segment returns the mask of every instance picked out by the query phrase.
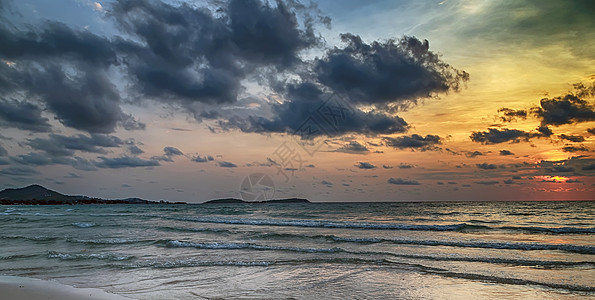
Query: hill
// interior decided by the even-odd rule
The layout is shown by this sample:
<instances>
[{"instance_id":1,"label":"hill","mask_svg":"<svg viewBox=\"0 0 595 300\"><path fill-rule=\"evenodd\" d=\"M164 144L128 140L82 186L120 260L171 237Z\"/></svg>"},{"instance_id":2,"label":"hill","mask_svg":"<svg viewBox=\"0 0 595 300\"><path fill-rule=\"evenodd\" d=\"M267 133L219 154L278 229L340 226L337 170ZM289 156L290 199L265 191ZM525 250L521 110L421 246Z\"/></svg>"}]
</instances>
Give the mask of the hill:
<instances>
[{"instance_id":1,"label":"hill","mask_svg":"<svg viewBox=\"0 0 595 300\"><path fill-rule=\"evenodd\" d=\"M69 205L80 204L186 204L181 202L174 203L163 201L158 202L146 200L138 198L116 199L108 199L94 198L86 196L77 196L65 195L55 191L51 190L39 185L34 184L23 188L7 189L0 191L0 205L60 205L65 204Z\"/></svg>"}]
</instances>

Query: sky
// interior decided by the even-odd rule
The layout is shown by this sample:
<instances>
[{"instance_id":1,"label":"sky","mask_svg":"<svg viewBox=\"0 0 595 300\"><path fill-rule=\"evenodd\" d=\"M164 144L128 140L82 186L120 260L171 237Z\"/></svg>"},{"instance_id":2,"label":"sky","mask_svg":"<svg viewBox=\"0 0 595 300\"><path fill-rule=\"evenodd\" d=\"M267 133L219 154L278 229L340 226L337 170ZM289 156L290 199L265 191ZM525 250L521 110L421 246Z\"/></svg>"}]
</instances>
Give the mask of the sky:
<instances>
[{"instance_id":1,"label":"sky","mask_svg":"<svg viewBox=\"0 0 595 300\"><path fill-rule=\"evenodd\" d=\"M199 202L228 196L247 200L296 197L317 201L533 200L595 200L595 1L483 1L479 0L401 1L318 0L314 2L249 0L174 1L0 0L0 189L39 184L66 194L113 198L139 197L152 200Z\"/></svg>"}]
</instances>

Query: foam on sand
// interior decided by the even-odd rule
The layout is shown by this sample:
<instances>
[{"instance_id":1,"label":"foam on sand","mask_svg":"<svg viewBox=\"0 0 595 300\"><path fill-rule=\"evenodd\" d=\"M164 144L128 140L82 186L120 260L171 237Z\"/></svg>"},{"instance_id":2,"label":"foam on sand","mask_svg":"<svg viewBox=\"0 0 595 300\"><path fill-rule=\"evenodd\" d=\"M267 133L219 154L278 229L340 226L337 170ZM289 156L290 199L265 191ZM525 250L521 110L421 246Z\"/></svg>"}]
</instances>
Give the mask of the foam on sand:
<instances>
[{"instance_id":1,"label":"foam on sand","mask_svg":"<svg viewBox=\"0 0 595 300\"><path fill-rule=\"evenodd\" d=\"M87 288L77 288L51 281L46 281L37 279L11 276L0 276L0 293L4 299L25 300L36 300L40 299L49 300L76 300L80 299L95 300L129 300L132 298L127 298L119 295L111 294L99 289Z\"/></svg>"}]
</instances>

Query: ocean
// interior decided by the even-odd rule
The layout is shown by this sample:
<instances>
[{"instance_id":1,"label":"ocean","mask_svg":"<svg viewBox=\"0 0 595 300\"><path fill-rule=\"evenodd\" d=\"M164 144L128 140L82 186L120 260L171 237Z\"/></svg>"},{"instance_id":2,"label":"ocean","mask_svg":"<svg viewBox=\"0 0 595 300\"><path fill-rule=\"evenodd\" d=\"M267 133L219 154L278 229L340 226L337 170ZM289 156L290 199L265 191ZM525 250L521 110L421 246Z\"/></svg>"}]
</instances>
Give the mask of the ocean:
<instances>
[{"instance_id":1,"label":"ocean","mask_svg":"<svg viewBox=\"0 0 595 300\"><path fill-rule=\"evenodd\" d=\"M595 298L595 202L423 202L419 203L329 203L295 204L148 205L10 206L0 206L0 274L54 280L67 285L96 288L135 299L576 299Z\"/></svg>"}]
</instances>

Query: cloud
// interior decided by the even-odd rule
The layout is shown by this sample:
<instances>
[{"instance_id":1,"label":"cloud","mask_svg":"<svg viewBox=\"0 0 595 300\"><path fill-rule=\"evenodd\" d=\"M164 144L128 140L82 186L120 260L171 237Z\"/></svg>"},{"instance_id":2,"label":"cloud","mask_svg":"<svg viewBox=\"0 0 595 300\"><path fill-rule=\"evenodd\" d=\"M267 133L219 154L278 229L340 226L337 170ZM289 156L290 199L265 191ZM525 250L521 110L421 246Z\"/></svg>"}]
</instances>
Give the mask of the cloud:
<instances>
[{"instance_id":1,"label":"cloud","mask_svg":"<svg viewBox=\"0 0 595 300\"><path fill-rule=\"evenodd\" d=\"M42 153L37 153L34 152L26 154L12 157L10 159L18 163L26 165L33 165L38 166L49 165L54 163L51 158L50 158Z\"/></svg>"},{"instance_id":2,"label":"cloud","mask_svg":"<svg viewBox=\"0 0 595 300\"><path fill-rule=\"evenodd\" d=\"M562 165L556 165L549 168L545 169L550 172L557 173L563 173L570 172L574 172L574 169L575 168Z\"/></svg>"},{"instance_id":3,"label":"cloud","mask_svg":"<svg viewBox=\"0 0 595 300\"><path fill-rule=\"evenodd\" d=\"M151 167L160 165L159 161L155 160L147 160L136 157L123 156L119 157L111 158L101 156L97 157L102 161L95 162L95 166L99 168L125 168L132 167L130 168L139 167Z\"/></svg>"},{"instance_id":4,"label":"cloud","mask_svg":"<svg viewBox=\"0 0 595 300\"><path fill-rule=\"evenodd\" d=\"M65 178L83 178L83 177L75 173L70 173L67 175L63 177Z\"/></svg>"},{"instance_id":5,"label":"cloud","mask_svg":"<svg viewBox=\"0 0 595 300\"><path fill-rule=\"evenodd\" d=\"M212 156L208 155L202 156L198 155L194 157L191 160L195 162L202 163L210 161L212 161L215 159Z\"/></svg>"},{"instance_id":6,"label":"cloud","mask_svg":"<svg viewBox=\"0 0 595 300\"><path fill-rule=\"evenodd\" d=\"M439 148L435 146L441 144L441 140L439 136L435 135L426 135L426 137L416 134L409 136L403 136L395 138L389 137L383 137L386 146L402 149L408 148L413 149L417 149L422 151L433 150L438 150Z\"/></svg>"},{"instance_id":7,"label":"cloud","mask_svg":"<svg viewBox=\"0 0 595 300\"><path fill-rule=\"evenodd\" d=\"M389 184L402 185L419 185L422 184L415 180L412 180L400 178L392 178L392 177L387 180L387 181Z\"/></svg>"},{"instance_id":8,"label":"cloud","mask_svg":"<svg viewBox=\"0 0 595 300\"><path fill-rule=\"evenodd\" d=\"M142 44L125 45L122 50L127 59L128 71L132 77L136 86L144 95L191 102L214 103L230 103L236 101L237 96L242 89L240 82L256 68L272 66L280 70L301 62L299 55L301 51L318 45L320 41L313 28L315 20L308 10L300 7L296 1L279 1L273 6L268 3L255 0L242 1L232 0L226 3L220 3L224 6L215 15L205 8L191 6L187 4L176 6L161 2L152 2L124 0L114 4L111 9L111 16L122 30L136 37ZM297 18L298 10L310 19L301 28Z\"/></svg>"},{"instance_id":9,"label":"cloud","mask_svg":"<svg viewBox=\"0 0 595 300\"><path fill-rule=\"evenodd\" d=\"M344 145L338 149L335 150L335 152L341 152L355 154L365 154L369 153L369 149L365 146L356 141L350 141L349 143Z\"/></svg>"},{"instance_id":10,"label":"cloud","mask_svg":"<svg viewBox=\"0 0 595 300\"><path fill-rule=\"evenodd\" d=\"M381 166L385 169L392 169L393 167L389 165L384 164Z\"/></svg>"},{"instance_id":11,"label":"cloud","mask_svg":"<svg viewBox=\"0 0 595 300\"><path fill-rule=\"evenodd\" d=\"M165 157L166 156L172 156L183 155L183 152L175 147L168 146L163 149Z\"/></svg>"},{"instance_id":12,"label":"cloud","mask_svg":"<svg viewBox=\"0 0 595 300\"><path fill-rule=\"evenodd\" d=\"M220 167L229 168L235 168L238 166L234 163L225 161L221 161L218 163Z\"/></svg>"},{"instance_id":13,"label":"cloud","mask_svg":"<svg viewBox=\"0 0 595 300\"><path fill-rule=\"evenodd\" d=\"M356 167L362 169L373 169L377 168L376 166L368 162L357 162L359 163L355 164Z\"/></svg>"},{"instance_id":14,"label":"cloud","mask_svg":"<svg viewBox=\"0 0 595 300\"><path fill-rule=\"evenodd\" d=\"M582 136L576 135L570 135L562 134L558 136L560 137L559 138L573 142L582 142L586 139Z\"/></svg>"},{"instance_id":15,"label":"cloud","mask_svg":"<svg viewBox=\"0 0 595 300\"><path fill-rule=\"evenodd\" d=\"M33 168L26 166L17 166L13 167L10 167L0 170L0 175L13 176L29 176L39 174L39 172Z\"/></svg>"},{"instance_id":16,"label":"cloud","mask_svg":"<svg viewBox=\"0 0 595 300\"><path fill-rule=\"evenodd\" d=\"M516 110L508 108L502 108L498 110L498 112L503 114L504 115L499 118L504 122L512 122L512 121L517 119L518 118L522 119L526 119L528 114L526 110Z\"/></svg>"},{"instance_id":17,"label":"cloud","mask_svg":"<svg viewBox=\"0 0 595 300\"><path fill-rule=\"evenodd\" d=\"M533 113L541 119L543 125L552 125L557 126L566 124L570 124L582 122L595 121L595 108L586 101L573 94L568 94L563 96L551 98L545 98L540 101L540 107L533 108Z\"/></svg>"},{"instance_id":18,"label":"cloud","mask_svg":"<svg viewBox=\"0 0 595 300\"><path fill-rule=\"evenodd\" d=\"M541 126L537 128L537 130L542 136L547 137L551 137L549 136L553 135L553 131L547 126Z\"/></svg>"},{"instance_id":19,"label":"cloud","mask_svg":"<svg viewBox=\"0 0 595 300\"><path fill-rule=\"evenodd\" d=\"M52 130L47 118L41 117L42 110L37 106L31 103L25 102L9 101L0 98L0 126L7 127L11 127L38 132L48 132Z\"/></svg>"},{"instance_id":20,"label":"cloud","mask_svg":"<svg viewBox=\"0 0 595 300\"><path fill-rule=\"evenodd\" d=\"M499 155L503 156L507 156L514 155L514 153L508 150L500 150L499 153Z\"/></svg>"},{"instance_id":21,"label":"cloud","mask_svg":"<svg viewBox=\"0 0 595 300\"><path fill-rule=\"evenodd\" d=\"M480 169L489 170L493 169L497 169L497 165L493 164L483 163L479 164L476 164L476 166Z\"/></svg>"},{"instance_id":22,"label":"cloud","mask_svg":"<svg viewBox=\"0 0 595 300\"><path fill-rule=\"evenodd\" d=\"M96 134L86 135L80 134L71 136L67 136L55 134L50 134L47 139L37 138L28 140L27 144L34 149L42 151L54 156L72 156L75 150L93 153L105 154L108 152L103 148L110 148L119 147L125 143L119 138L112 135Z\"/></svg>"},{"instance_id":23,"label":"cloud","mask_svg":"<svg viewBox=\"0 0 595 300\"><path fill-rule=\"evenodd\" d=\"M309 139L321 136L337 136L352 133L359 133L369 135L400 133L406 132L409 126L402 118L388 114L382 111L364 111L354 107L334 94L324 93L318 85L310 82L295 84L289 84L282 93L286 100L282 103L270 104L273 117L251 116L247 118L233 117L218 122L222 129L239 129L244 132L265 133L288 133L300 136L305 139Z\"/></svg>"},{"instance_id":24,"label":"cloud","mask_svg":"<svg viewBox=\"0 0 595 300\"><path fill-rule=\"evenodd\" d=\"M402 163L397 167L400 169L409 169L414 167L413 165L404 163Z\"/></svg>"},{"instance_id":25,"label":"cloud","mask_svg":"<svg viewBox=\"0 0 595 300\"><path fill-rule=\"evenodd\" d=\"M135 145L130 145L129 147L128 145L128 150L131 154L136 155L142 154L145 153L144 151Z\"/></svg>"},{"instance_id":26,"label":"cloud","mask_svg":"<svg viewBox=\"0 0 595 300\"><path fill-rule=\"evenodd\" d=\"M483 152L477 151L469 152L471 151L465 151L465 155L470 158L473 158L479 156L483 156L484 154Z\"/></svg>"},{"instance_id":27,"label":"cloud","mask_svg":"<svg viewBox=\"0 0 595 300\"><path fill-rule=\"evenodd\" d=\"M154 156L150 158L153 160L170 162L173 162L173 157L176 156L183 155L182 151L174 147L168 146L167 146L163 148L164 154L161 156Z\"/></svg>"},{"instance_id":28,"label":"cloud","mask_svg":"<svg viewBox=\"0 0 595 300\"><path fill-rule=\"evenodd\" d=\"M499 183L499 181L491 180L487 180L489 181L478 181L474 182L477 184L486 185L494 185Z\"/></svg>"},{"instance_id":29,"label":"cloud","mask_svg":"<svg viewBox=\"0 0 595 300\"><path fill-rule=\"evenodd\" d=\"M589 171L595 170L595 164L591 164L589 165L584 166L583 165L582 170Z\"/></svg>"},{"instance_id":30,"label":"cloud","mask_svg":"<svg viewBox=\"0 0 595 300\"><path fill-rule=\"evenodd\" d=\"M587 132L593 135L595 135L595 128L591 128L587 129Z\"/></svg>"},{"instance_id":31,"label":"cloud","mask_svg":"<svg viewBox=\"0 0 595 300\"><path fill-rule=\"evenodd\" d=\"M2 146L0 144L0 156L6 156L8 155L8 151Z\"/></svg>"},{"instance_id":32,"label":"cloud","mask_svg":"<svg viewBox=\"0 0 595 300\"><path fill-rule=\"evenodd\" d=\"M329 187L333 186L333 183L329 181L325 180L323 180L322 179L321 184L325 185Z\"/></svg>"},{"instance_id":33,"label":"cloud","mask_svg":"<svg viewBox=\"0 0 595 300\"><path fill-rule=\"evenodd\" d=\"M397 102L401 104L415 103L416 99L430 97L435 94L446 92L450 90L458 91L462 83L468 80L469 76L466 72L458 70L440 60L438 55L429 50L429 44L427 40L421 41L414 37L404 37L398 41L392 40L367 44L357 35L346 33L341 35L341 39L346 45L342 48L335 48L328 51L325 56L315 61L314 69L319 82L348 97L353 103L368 104L381 104Z\"/></svg>"},{"instance_id":34,"label":"cloud","mask_svg":"<svg viewBox=\"0 0 595 300\"><path fill-rule=\"evenodd\" d=\"M531 138L538 135L534 134L520 130L503 128L502 130L494 128L489 128L488 131L478 132L473 132L470 137L472 141L477 142L484 144L497 144L507 142L509 141L514 142L518 142L522 140L527 141Z\"/></svg>"}]
</instances>

